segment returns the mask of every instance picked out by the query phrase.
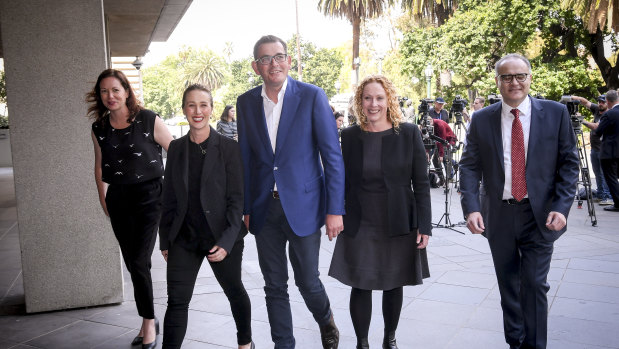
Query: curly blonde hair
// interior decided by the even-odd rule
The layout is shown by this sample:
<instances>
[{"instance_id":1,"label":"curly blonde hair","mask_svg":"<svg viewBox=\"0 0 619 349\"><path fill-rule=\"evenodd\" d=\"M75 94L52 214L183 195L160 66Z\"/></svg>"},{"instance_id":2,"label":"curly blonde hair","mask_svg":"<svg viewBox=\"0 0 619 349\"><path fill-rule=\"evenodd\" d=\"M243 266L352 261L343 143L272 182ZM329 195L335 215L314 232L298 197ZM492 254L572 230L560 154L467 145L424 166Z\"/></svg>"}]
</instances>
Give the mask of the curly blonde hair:
<instances>
[{"instance_id":1,"label":"curly blonde hair","mask_svg":"<svg viewBox=\"0 0 619 349\"><path fill-rule=\"evenodd\" d=\"M394 130L398 131L403 117L399 105L397 98L397 94L391 81L382 75L370 75L363 79L357 88L354 98L354 110L359 124L362 130L367 131L368 129L368 123L367 116L363 113L362 100L363 93L365 86L371 83L379 83L385 91L387 100L387 119L392 123Z\"/></svg>"}]
</instances>

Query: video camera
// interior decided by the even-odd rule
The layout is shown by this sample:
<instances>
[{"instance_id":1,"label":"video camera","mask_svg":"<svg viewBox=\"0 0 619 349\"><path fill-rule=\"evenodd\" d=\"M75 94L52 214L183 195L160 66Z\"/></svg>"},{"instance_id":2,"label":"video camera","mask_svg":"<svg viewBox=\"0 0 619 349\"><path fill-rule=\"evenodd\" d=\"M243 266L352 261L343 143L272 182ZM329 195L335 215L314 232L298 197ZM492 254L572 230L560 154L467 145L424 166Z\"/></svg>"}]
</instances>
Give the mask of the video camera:
<instances>
[{"instance_id":1,"label":"video camera","mask_svg":"<svg viewBox=\"0 0 619 349\"><path fill-rule=\"evenodd\" d=\"M426 149L431 149L435 146L435 142L431 138L432 135L434 135L434 127L433 121L429 114L430 104L434 102L434 100L428 98L420 100L421 104L418 106L419 118L419 123L421 127L422 136L424 145Z\"/></svg>"},{"instance_id":2,"label":"video camera","mask_svg":"<svg viewBox=\"0 0 619 349\"><path fill-rule=\"evenodd\" d=\"M489 102L489 104L492 104L497 103L502 101L502 96L494 94L489 94L487 98Z\"/></svg>"},{"instance_id":3,"label":"video camera","mask_svg":"<svg viewBox=\"0 0 619 349\"><path fill-rule=\"evenodd\" d=\"M580 105L580 102L572 99L571 95L563 95L559 102L566 105L569 113L572 126L574 130L581 130L582 126L582 122L585 116L580 115L578 106Z\"/></svg>"},{"instance_id":4,"label":"video camera","mask_svg":"<svg viewBox=\"0 0 619 349\"><path fill-rule=\"evenodd\" d=\"M408 98L406 97L398 97L399 104L400 108L405 108L405 105L408 100Z\"/></svg>"},{"instance_id":5,"label":"video camera","mask_svg":"<svg viewBox=\"0 0 619 349\"><path fill-rule=\"evenodd\" d=\"M456 120L455 123L458 124L462 124L462 120L463 114L465 107L468 103L467 99L463 99L460 95L456 95L456 96L452 102L451 108L449 114L450 121L454 115Z\"/></svg>"}]
</instances>

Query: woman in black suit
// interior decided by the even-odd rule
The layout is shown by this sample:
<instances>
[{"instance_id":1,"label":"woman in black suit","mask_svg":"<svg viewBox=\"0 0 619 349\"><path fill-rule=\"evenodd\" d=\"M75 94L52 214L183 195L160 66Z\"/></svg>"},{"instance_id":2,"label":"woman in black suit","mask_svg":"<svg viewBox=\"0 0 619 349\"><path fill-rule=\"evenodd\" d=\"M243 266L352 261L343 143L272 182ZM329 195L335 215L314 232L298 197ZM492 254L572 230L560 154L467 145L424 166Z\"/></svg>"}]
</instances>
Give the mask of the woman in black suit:
<instances>
[{"instance_id":1,"label":"woman in black suit","mask_svg":"<svg viewBox=\"0 0 619 349\"><path fill-rule=\"evenodd\" d=\"M200 85L191 85L184 91L182 106L190 127L189 133L170 144L163 188L163 210L159 229L160 239L160 248L167 263L168 305L164 322L163 348L180 348L186 332L189 304L201 264L206 257L218 281L231 304L231 310L236 324L238 348L254 348L251 338L251 309L250 300L241 280L241 265L244 246L243 237L248 233L242 223L243 195L243 178L240 150L238 143L219 134L208 123L212 113L213 102L210 90Z\"/></svg>"},{"instance_id":2,"label":"woman in black suit","mask_svg":"<svg viewBox=\"0 0 619 349\"><path fill-rule=\"evenodd\" d=\"M343 130L341 137L346 176L345 185L346 214L344 218L344 231L339 235L334 252L329 275L352 287L350 299L350 312L357 339L357 348L369 348L368 335L372 309L372 290L383 290L384 339L382 348L391 349L397 348L395 336L403 301L403 286L421 284L423 278L429 277L426 249L431 231L430 187L426 165L426 154L419 129L414 125L401 122L402 117L394 88L391 82L382 76L369 76L358 86L354 99L358 124Z\"/></svg>"}]
</instances>

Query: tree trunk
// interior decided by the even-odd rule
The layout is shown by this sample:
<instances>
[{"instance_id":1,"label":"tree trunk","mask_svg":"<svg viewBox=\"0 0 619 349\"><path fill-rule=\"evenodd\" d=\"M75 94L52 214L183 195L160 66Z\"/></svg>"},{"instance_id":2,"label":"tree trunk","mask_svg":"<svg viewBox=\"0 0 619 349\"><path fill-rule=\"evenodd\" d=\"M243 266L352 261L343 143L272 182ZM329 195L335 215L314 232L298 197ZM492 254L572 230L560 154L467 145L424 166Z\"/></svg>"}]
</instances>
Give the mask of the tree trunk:
<instances>
[{"instance_id":1,"label":"tree trunk","mask_svg":"<svg viewBox=\"0 0 619 349\"><path fill-rule=\"evenodd\" d=\"M354 63L355 58L359 57L359 51L360 29L361 19L359 16L355 16L352 21L353 33L353 55L352 70L356 70L355 61Z\"/></svg>"},{"instance_id":2,"label":"tree trunk","mask_svg":"<svg viewBox=\"0 0 619 349\"><path fill-rule=\"evenodd\" d=\"M603 93L610 89L619 89L619 65L612 66L606 58L604 54L604 35L599 26L594 34L589 34L590 42L589 50L600 71L603 79L607 85L598 92Z\"/></svg>"}]
</instances>

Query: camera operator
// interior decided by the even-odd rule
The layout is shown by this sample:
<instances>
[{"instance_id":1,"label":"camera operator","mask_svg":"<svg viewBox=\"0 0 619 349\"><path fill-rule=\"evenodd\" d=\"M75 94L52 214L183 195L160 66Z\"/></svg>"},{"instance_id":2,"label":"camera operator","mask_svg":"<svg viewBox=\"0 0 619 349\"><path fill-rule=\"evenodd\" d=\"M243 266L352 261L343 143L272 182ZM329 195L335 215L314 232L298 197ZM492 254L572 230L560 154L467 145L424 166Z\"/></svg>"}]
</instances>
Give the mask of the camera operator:
<instances>
[{"instance_id":1,"label":"camera operator","mask_svg":"<svg viewBox=\"0 0 619 349\"><path fill-rule=\"evenodd\" d=\"M415 109L413 105L412 104L412 100L408 99L407 101L406 99L406 107L404 110L404 115L407 122L415 123Z\"/></svg>"},{"instance_id":2,"label":"camera operator","mask_svg":"<svg viewBox=\"0 0 619 349\"><path fill-rule=\"evenodd\" d=\"M434 119L439 119L445 121L443 122L448 122L449 120L449 115L447 111L443 109L444 106L446 102L445 101L442 97L438 97L434 102L434 108L429 109L429 115Z\"/></svg>"},{"instance_id":3,"label":"camera operator","mask_svg":"<svg viewBox=\"0 0 619 349\"><path fill-rule=\"evenodd\" d=\"M445 121L437 119L432 119L434 136L446 141L450 146L446 149L444 144L440 141L436 141L436 147L431 149L427 149L428 155L432 160L433 165L439 177L439 186L443 185L445 181L445 176L443 173L443 168L442 163L445 158L445 151L451 151L451 146L455 145L458 140L451 128ZM446 173L448 179L451 178L451 173Z\"/></svg>"},{"instance_id":4,"label":"camera operator","mask_svg":"<svg viewBox=\"0 0 619 349\"><path fill-rule=\"evenodd\" d=\"M619 96L616 90L610 90L605 94L608 110L601 116L596 132L602 136L602 142L600 154L600 158L601 166L604 172L605 179L614 202L613 206L604 207L605 211L619 212L619 183L618 178L619 156Z\"/></svg>"},{"instance_id":5,"label":"camera operator","mask_svg":"<svg viewBox=\"0 0 619 349\"><path fill-rule=\"evenodd\" d=\"M600 205L610 205L613 203L608 186L605 180L600 159L600 152L602 142L599 135L594 132L590 132L590 140L591 150L590 154L591 164L596 180L597 190L597 197ZM602 115L607 109L606 97L602 95L597 97L598 104L592 103L583 97L577 96L571 96L571 98L589 109L592 113L594 118L592 123L584 120L583 120L582 124L592 130L596 130Z\"/></svg>"}]
</instances>

